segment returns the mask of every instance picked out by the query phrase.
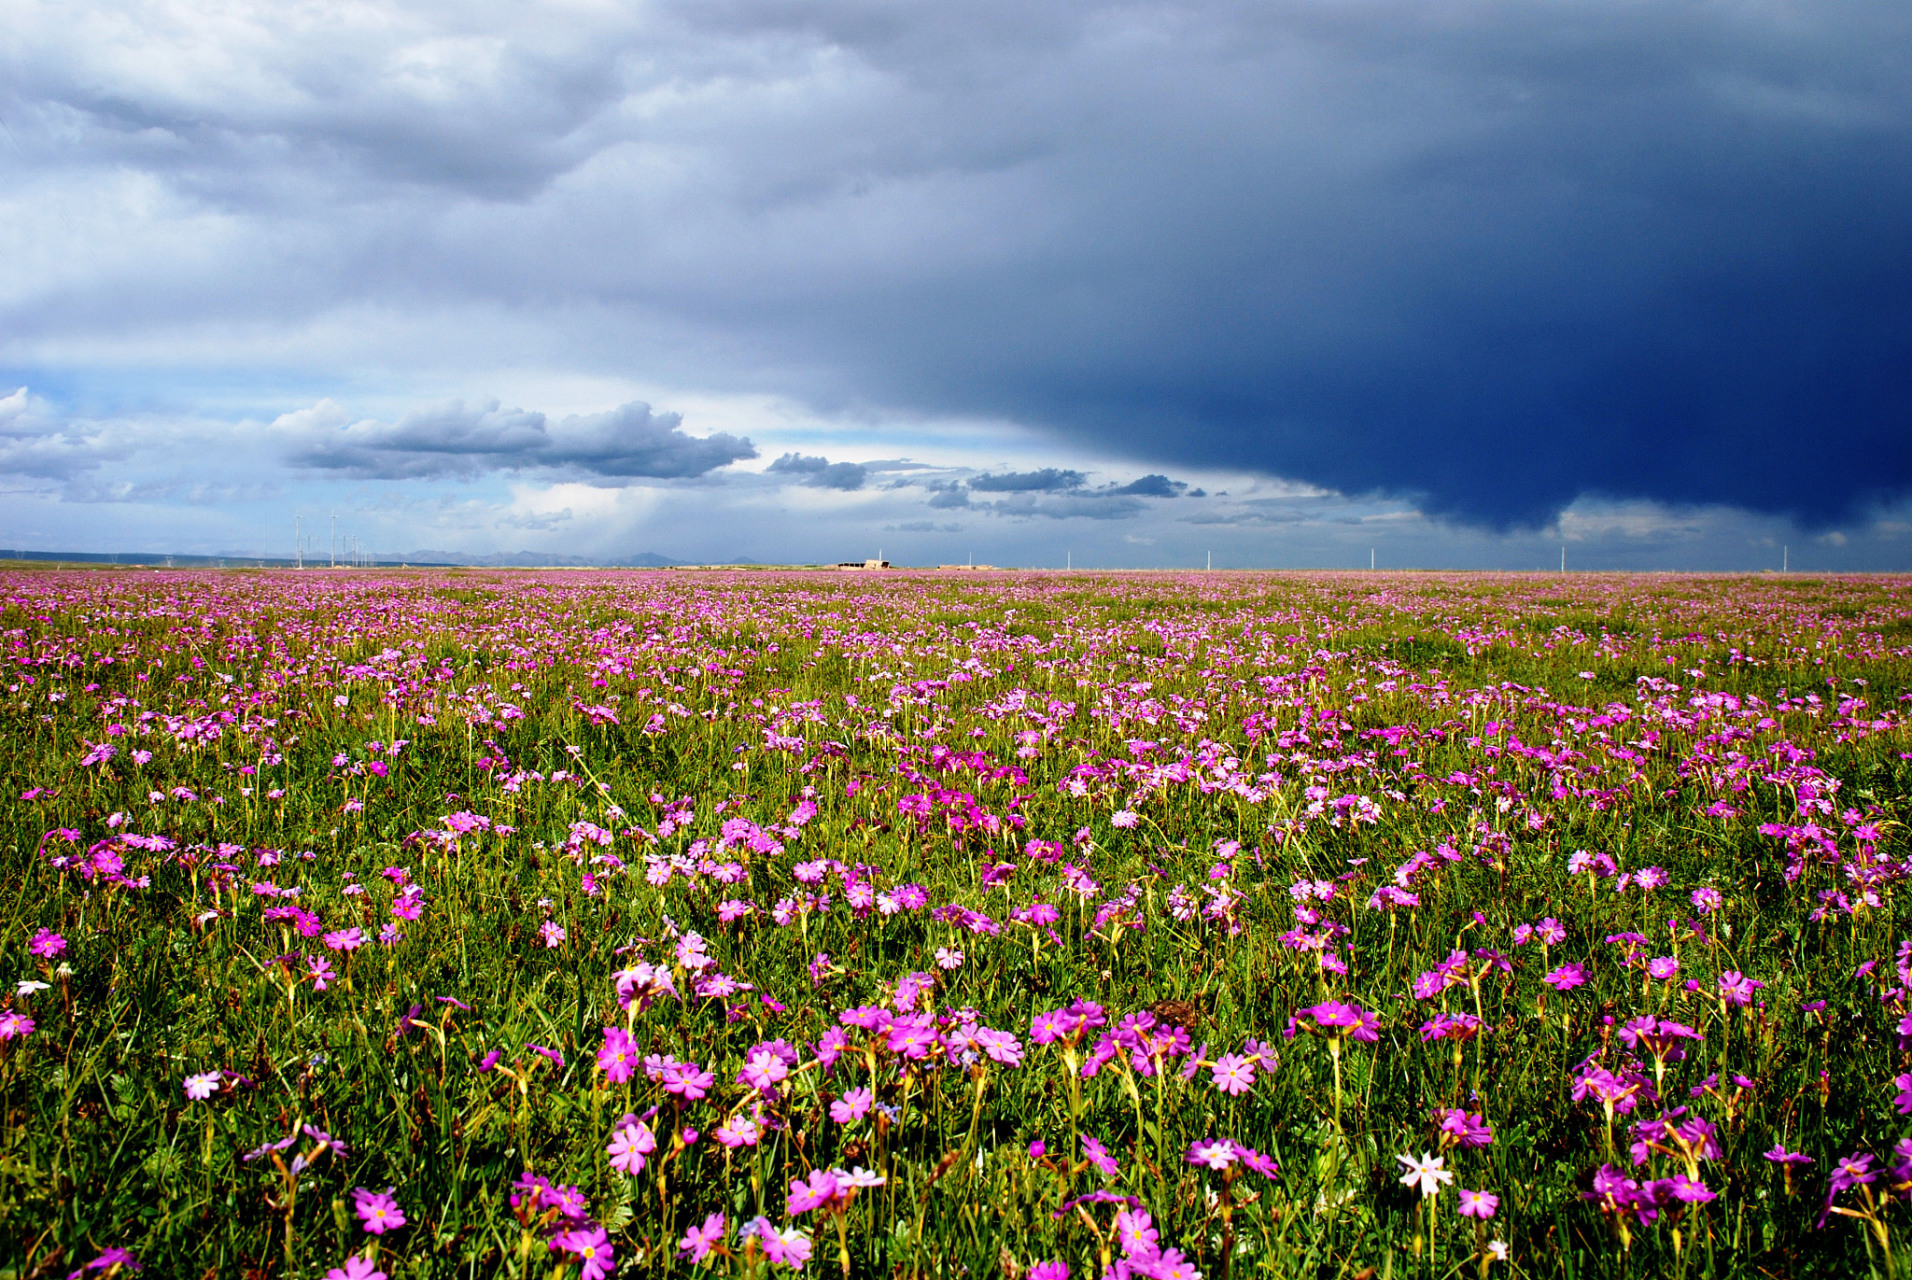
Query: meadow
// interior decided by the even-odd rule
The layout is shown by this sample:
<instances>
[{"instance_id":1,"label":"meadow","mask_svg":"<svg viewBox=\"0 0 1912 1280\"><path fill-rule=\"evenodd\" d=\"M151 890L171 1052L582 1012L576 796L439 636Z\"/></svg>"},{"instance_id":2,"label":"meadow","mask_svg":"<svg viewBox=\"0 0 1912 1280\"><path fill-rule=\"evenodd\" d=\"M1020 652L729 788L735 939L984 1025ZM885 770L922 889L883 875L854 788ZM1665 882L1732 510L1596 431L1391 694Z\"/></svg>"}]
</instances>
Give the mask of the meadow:
<instances>
[{"instance_id":1,"label":"meadow","mask_svg":"<svg viewBox=\"0 0 1912 1280\"><path fill-rule=\"evenodd\" d=\"M1912 777L1912 583L1900 578L1332 575L16 571L0 573L0 787L7 798L0 928L0 1276L376 1277L694 1275L1332 1278L1892 1275L1912 1267L1912 922L1902 901Z\"/></svg>"}]
</instances>

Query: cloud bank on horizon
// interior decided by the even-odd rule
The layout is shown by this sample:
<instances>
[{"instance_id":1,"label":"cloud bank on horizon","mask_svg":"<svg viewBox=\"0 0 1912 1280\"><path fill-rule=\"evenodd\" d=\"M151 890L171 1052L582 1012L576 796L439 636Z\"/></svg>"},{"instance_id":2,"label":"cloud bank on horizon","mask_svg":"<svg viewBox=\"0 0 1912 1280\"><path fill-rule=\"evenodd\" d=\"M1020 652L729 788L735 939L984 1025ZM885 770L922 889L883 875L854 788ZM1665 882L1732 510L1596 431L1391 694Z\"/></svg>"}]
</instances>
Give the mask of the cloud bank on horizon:
<instances>
[{"instance_id":1,"label":"cloud bank on horizon","mask_svg":"<svg viewBox=\"0 0 1912 1280\"><path fill-rule=\"evenodd\" d=\"M57 537L65 503L143 503L187 529L225 504L350 501L379 512L390 539L501 523L569 538L595 520L613 537L661 537L697 503L726 509L733 529L811 521L932 538L960 516L1039 540L1053 520L1145 546L1226 530L1245 540L1382 524L1442 555L1521 536L1766 539L1791 527L1899 547L1912 490L1912 11L1858 2L1243 0L909 6L874 0L382 5L15 0L0 34L0 394L0 467L0 483L32 500L0 538Z\"/></svg>"}]
</instances>

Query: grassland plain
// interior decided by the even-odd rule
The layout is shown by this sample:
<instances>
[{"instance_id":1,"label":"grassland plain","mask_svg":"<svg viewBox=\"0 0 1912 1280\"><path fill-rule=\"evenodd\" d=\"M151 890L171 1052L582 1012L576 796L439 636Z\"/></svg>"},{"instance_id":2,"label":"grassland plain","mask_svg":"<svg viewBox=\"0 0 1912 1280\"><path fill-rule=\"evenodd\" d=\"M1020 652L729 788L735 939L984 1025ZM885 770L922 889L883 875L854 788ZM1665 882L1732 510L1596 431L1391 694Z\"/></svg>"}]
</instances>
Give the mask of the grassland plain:
<instances>
[{"instance_id":1,"label":"grassland plain","mask_svg":"<svg viewBox=\"0 0 1912 1280\"><path fill-rule=\"evenodd\" d=\"M1906 579L1187 574L913 575L15 571L0 574L0 784L7 799L0 960L0 1276L514 1276L806 1271L877 1276L1532 1276L1892 1274L1912 1215L1912 926L1906 904L1912 606Z\"/></svg>"}]
</instances>

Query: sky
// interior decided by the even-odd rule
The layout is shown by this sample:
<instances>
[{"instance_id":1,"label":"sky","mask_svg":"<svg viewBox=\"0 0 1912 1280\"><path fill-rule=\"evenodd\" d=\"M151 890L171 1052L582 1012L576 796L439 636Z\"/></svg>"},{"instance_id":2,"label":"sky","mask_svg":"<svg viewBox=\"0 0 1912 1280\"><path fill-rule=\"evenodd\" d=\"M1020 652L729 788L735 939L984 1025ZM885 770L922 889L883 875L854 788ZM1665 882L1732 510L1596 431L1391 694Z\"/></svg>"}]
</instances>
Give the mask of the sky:
<instances>
[{"instance_id":1,"label":"sky","mask_svg":"<svg viewBox=\"0 0 1912 1280\"><path fill-rule=\"evenodd\" d=\"M1046 0L511 0L0 0L0 547L39 550L324 556L336 538L378 556L797 561L985 562L1008 565L1555 569L1912 570L1912 6L1789 0L1220 0L1096 4Z\"/></svg>"}]
</instances>

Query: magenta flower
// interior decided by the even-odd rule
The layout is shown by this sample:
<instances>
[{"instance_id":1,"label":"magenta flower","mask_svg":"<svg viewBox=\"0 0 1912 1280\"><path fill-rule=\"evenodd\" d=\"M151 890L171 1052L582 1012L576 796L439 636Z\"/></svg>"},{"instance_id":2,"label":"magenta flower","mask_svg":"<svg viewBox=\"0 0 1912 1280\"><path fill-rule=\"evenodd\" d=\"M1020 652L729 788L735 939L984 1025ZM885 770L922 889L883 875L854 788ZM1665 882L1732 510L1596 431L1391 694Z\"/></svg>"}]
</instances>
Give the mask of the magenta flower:
<instances>
[{"instance_id":1,"label":"magenta flower","mask_svg":"<svg viewBox=\"0 0 1912 1280\"><path fill-rule=\"evenodd\" d=\"M1107 1151L1106 1147L1098 1140L1085 1134L1079 1136L1085 1158L1106 1177L1114 1177L1119 1171L1119 1164Z\"/></svg>"},{"instance_id":2,"label":"magenta flower","mask_svg":"<svg viewBox=\"0 0 1912 1280\"><path fill-rule=\"evenodd\" d=\"M586 1226L561 1233L550 1240L549 1248L553 1251L562 1251L570 1254L580 1262L580 1280L602 1280L613 1272L615 1258L613 1248L604 1229L598 1226Z\"/></svg>"},{"instance_id":3,"label":"magenta flower","mask_svg":"<svg viewBox=\"0 0 1912 1280\"><path fill-rule=\"evenodd\" d=\"M330 949L336 951L350 952L364 945L366 939L362 930L355 926L347 929L329 932L323 936L323 942Z\"/></svg>"},{"instance_id":4,"label":"magenta flower","mask_svg":"<svg viewBox=\"0 0 1912 1280\"><path fill-rule=\"evenodd\" d=\"M620 1027L608 1026L603 1028L603 1041L596 1058L598 1068L604 1071L609 1083L620 1084L629 1080L637 1068L639 1056L635 1042L627 1031Z\"/></svg>"},{"instance_id":5,"label":"magenta flower","mask_svg":"<svg viewBox=\"0 0 1912 1280\"><path fill-rule=\"evenodd\" d=\"M1032 1264L1025 1273L1026 1280L1069 1280L1069 1268L1065 1262L1058 1260L1048 1260Z\"/></svg>"},{"instance_id":6,"label":"magenta flower","mask_svg":"<svg viewBox=\"0 0 1912 1280\"><path fill-rule=\"evenodd\" d=\"M1235 1143L1234 1149L1243 1166L1270 1179L1278 1175L1279 1167L1276 1161L1252 1148Z\"/></svg>"},{"instance_id":7,"label":"magenta flower","mask_svg":"<svg viewBox=\"0 0 1912 1280\"><path fill-rule=\"evenodd\" d=\"M1659 1061L1680 1061L1686 1056L1682 1041L1698 1041L1705 1038L1692 1028L1683 1024L1651 1015L1646 1015L1629 1020L1620 1030L1620 1038L1630 1048L1644 1048Z\"/></svg>"},{"instance_id":8,"label":"magenta flower","mask_svg":"<svg viewBox=\"0 0 1912 1280\"><path fill-rule=\"evenodd\" d=\"M0 1011L0 1043L15 1038L24 1038L35 1030L36 1024L34 1020L14 1010Z\"/></svg>"},{"instance_id":9,"label":"magenta flower","mask_svg":"<svg viewBox=\"0 0 1912 1280\"><path fill-rule=\"evenodd\" d=\"M1749 978L1739 971L1731 970L1721 973L1718 980L1721 999L1726 1003L1742 1007L1750 1005L1754 997L1754 992L1765 987L1764 983Z\"/></svg>"},{"instance_id":10,"label":"magenta flower","mask_svg":"<svg viewBox=\"0 0 1912 1280\"><path fill-rule=\"evenodd\" d=\"M1152 1217L1145 1209L1124 1209L1117 1211L1115 1222L1116 1238L1123 1253L1131 1257L1139 1255L1148 1256L1158 1252L1159 1232L1153 1223Z\"/></svg>"},{"instance_id":11,"label":"magenta flower","mask_svg":"<svg viewBox=\"0 0 1912 1280\"><path fill-rule=\"evenodd\" d=\"M1896 1108L1901 1115L1912 1114L1912 1072L1895 1077L1893 1083L1897 1091L1894 1101Z\"/></svg>"},{"instance_id":12,"label":"magenta flower","mask_svg":"<svg viewBox=\"0 0 1912 1280\"><path fill-rule=\"evenodd\" d=\"M628 1119L615 1129L606 1150L612 1168L624 1174L633 1176L642 1171L646 1164L646 1157L656 1149L656 1138L648 1126L634 1119Z\"/></svg>"},{"instance_id":13,"label":"magenta flower","mask_svg":"<svg viewBox=\"0 0 1912 1280\"><path fill-rule=\"evenodd\" d=\"M1854 1186L1873 1182L1877 1176L1877 1171L1871 1168L1874 1156L1864 1153L1853 1153L1836 1162L1829 1177L1829 1190L1831 1195L1835 1196Z\"/></svg>"},{"instance_id":14,"label":"magenta flower","mask_svg":"<svg viewBox=\"0 0 1912 1280\"><path fill-rule=\"evenodd\" d=\"M317 991L327 991L329 982L337 977L328 959L318 955L307 955L306 960L309 977Z\"/></svg>"},{"instance_id":15,"label":"magenta flower","mask_svg":"<svg viewBox=\"0 0 1912 1280\"><path fill-rule=\"evenodd\" d=\"M1186 1157L1187 1163L1217 1171L1225 1169L1236 1162L1240 1157L1235 1144L1226 1140L1211 1140L1192 1143Z\"/></svg>"},{"instance_id":16,"label":"magenta flower","mask_svg":"<svg viewBox=\"0 0 1912 1280\"><path fill-rule=\"evenodd\" d=\"M129 1251L120 1247L110 1247L89 1262L69 1274L67 1280L75 1280L88 1271L97 1270L104 1271L114 1267L119 1267L129 1271L140 1271L142 1266Z\"/></svg>"},{"instance_id":17,"label":"magenta flower","mask_svg":"<svg viewBox=\"0 0 1912 1280\"><path fill-rule=\"evenodd\" d=\"M353 1192L354 1209L366 1232L376 1235L405 1226L408 1221L391 1193L392 1187L383 1192L376 1192L356 1187Z\"/></svg>"},{"instance_id":18,"label":"magenta flower","mask_svg":"<svg viewBox=\"0 0 1912 1280\"><path fill-rule=\"evenodd\" d=\"M761 1092L767 1092L789 1075L789 1068L782 1058L767 1050L760 1049L752 1053L745 1067L737 1077L737 1081Z\"/></svg>"},{"instance_id":19,"label":"magenta flower","mask_svg":"<svg viewBox=\"0 0 1912 1280\"><path fill-rule=\"evenodd\" d=\"M1335 1001L1327 1001L1299 1010L1291 1020L1291 1031L1297 1026L1317 1033L1332 1040L1349 1038L1364 1043L1376 1043L1381 1020L1378 1013L1365 1010L1356 1005Z\"/></svg>"},{"instance_id":20,"label":"magenta flower","mask_svg":"<svg viewBox=\"0 0 1912 1280\"><path fill-rule=\"evenodd\" d=\"M702 1070L696 1063L685 1063L663 1068L662 1083L665 1091L680 1096L687 1101L702 1099L714 1082L714 1073Z\"/></svg>"},{"instance_id":21,"label":"magenta flower","mask_svg":"<svg viewBox=\"0 0 1912 1280\"><path fill-rule=\"evenodd\" d=\"M712 1212L701 1225L689 1228L678 1244L679 1253L688 1257L692 1263L702 1263L713 1250L719 1247L727 1229L727 1218L720 1212Z\"/></svg>"},{"instance_id":22,"label":"magenta flower","mask_svg":"<svg viewBox=\"0 0 1912 1280\"><path fill-rule=\"evenodd\" d=\"M1211 1069L1211 1079L1214 1086L1231 1097L1249 1091L1255 1084L1256 1059L1230 1054L1215 1061Z\"/></svg>"},{"instance_id":23,"label":"magenta flower","mask_svg":"<svg viewBox=\"0 0 1912 1280\"><path fill-rule=\"evenodd\" d=\"M67 949L67 941L62 935L42 927L34 935L28 945L29 953L38 958L50 960L62 954Z\"/></svg>"},{"instance_id":24,"label":"magenta flower","mask_svg":"<svg viewBox=\"0 0 1912 1280\"><path fill-rule=\"evenodd\" d=\"M790 1182L785 1211L793 1217L830 1204L842 1196L843 1192L834 1173L828 1170L816 1169L806 1179L794 1179Z\"/></svg>"},{"instance_id":25,"label":"magenta flower","mask_svg":"<svg viewBox=\"0 0 1912 1280\"><path fill-rule=\"evenodd\" d=\"M1547 974L1543 981L1560 991L1565 992L1583 985L1588 981L1584 964L1578 963L1570 963L1559 967Z\"/></svg>"},{"instance_id":26,"label":"magenta flower","mask_svg":"<svg viewBox=\"0 0 1912 1280\"><path fill-rule=\"evenodd\" d=\"M745 1146L754 1146L760 1138L760 1128L753 1120L740 1115L727 1117L719 1126L713 1135L718 1142L727 1148L733 1149Z\"/></svg>"},{"instance_id":27,"label":"magenta flower","mask_svg":"<svg viewBox=\"0 0 1912 1280\"><path fill-rule=\"evenodd\" d=\"M779 1233L765 1218L759 1216L745 1230L745 1234L756 1235L766 1259L772 1263L800 1270L811 1255L812 1243L808 1237L793 1227Z\"/></svg>"},{"instance_id":28,"label":"magenta flower","mask_svg":"<svg viewBox=\"0 0 1912 1280\"><path fill-rule=\"evenodd\" d=\"M862 1119L868 1112L873 1102L873 1095L868 1088L858 1087L848 1091L838 1100L830 1104L829 1113L832 1120L841 1125Z\"/></svg>"},{"instance_id":29,"label":"magenta flower","mask_svg":"<svg viewBox=\"0 0 1912 1280\"><path fill-rule=\"evenodd\" d=\"M983 1028L977 1033L976 1041L989 1059L1000 1064L1013 1067L1021 1065L1024 1053L1021 1043L1009 1032Z\"/></svg>"},{"instance_id":30,"label":"magenta flower","mask_svg":"<svg viewBox=\"0 0 1912 1280\"><path fill-rule=\"evenodd\" d=\"M1444 1109L1435 1109L1443 1139L1463 1148L1481 1148L1492 1144L1494 1137L1492 1129L1483 1116L1478 1114L1471 1114L1460 1108Z\"/></svg>"},{"instance_id":31,"label":"magenta flower","mask_svg":"<svg viewBox=\"0 0 1912 1280\"><path fill-rule=\"evenodd\" d=\"M325 1273L324 1280L388 1280L387 1274L377 1268L376 1264L369 1259L355 1255L347 1256L343 1266L330 1269Z\"/></svg>"},{"instance_id":32,"label":"magenta flower","mask_svg":"<svg viewBox=\"0 0 1912 1280\"><path fill-rule=\"evenodd\" d=\"M210 1097L218 1091L223 1074L217 1071L188 1076L184 1082L184 1092L189 1100L203 1100Z\"/></svg>"},{"instance_id":33,"label":"magenta flower","mask_svg":"<svg viewBox=\"0 0 1912 1280\"><path fill-rule=\"evenodd\" d=\"M1771 1162L1782 1165L1802 1165L1814 1163L1811 1157L1797 1152L1788 1152L1784 1149L1783 1144L1778 1143L1769 1151L1762 1153L1763 1158Z\"/></svg>"},{"instance_id":34,"label":"magenta flower","mask_svg":"<svg viewBox=\"0 0 1912 1280\"><path fill-rule=\"evenodd\" d=\"M1711 1202L1717 1198L1717 1193L1712 1192L1703 1182L1691 1178L1683 1174L1676 1174L1669 1180L1671 1193L1676 1199L1684 1203L1694 1204Z\"/></svg>"},{"instance_id":35,"label":"magenta flower","mask_svg":"<svg viewBox=\"0 0 1912 1280\"><path fill-rule=\"evenodd\" d=\"M1038 1045L1046 1045L1066 1038L1072 1034L1076 1023L1062 1010L1054 1010L1039 1015L1033 1020L1031 1028L1031 1040Z\"/></svg>"},{"instance_id":36,"label":"magenta flower","mask_svg":"<svg viewBox=\"0 0 1912 1280\"><path fill-rule=\"evenodd\" d=\"M1459 1188L1458 1193L1458 1211L1463 1216L1485 1220L1493 1217L1498 1209L1499 1197L1489 1192Z\"/></svg>"}]
</instances>

